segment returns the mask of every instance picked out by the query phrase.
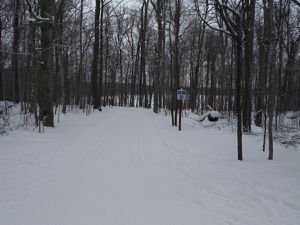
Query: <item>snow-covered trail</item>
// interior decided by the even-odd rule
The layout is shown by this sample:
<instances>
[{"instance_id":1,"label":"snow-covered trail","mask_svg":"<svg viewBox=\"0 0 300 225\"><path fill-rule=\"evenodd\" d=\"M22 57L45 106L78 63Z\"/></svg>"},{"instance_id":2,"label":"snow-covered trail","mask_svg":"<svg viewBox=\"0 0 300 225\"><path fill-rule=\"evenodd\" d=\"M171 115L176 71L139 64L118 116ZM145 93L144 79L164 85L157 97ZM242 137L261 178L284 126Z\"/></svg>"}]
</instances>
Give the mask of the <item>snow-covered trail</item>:
<instances>
[{"instance_id":1,"label":"snow-covered trail","mask_svg":"<svg viewBox=\"0 0 300 225\"><path fill-rule=\"evenodd\" d=\"M282 161L270 163L262 158L261 152L249 153L253 160L243 163L235 161L235 139L233 133L194 127L191 121L187 121L183 133L169 127L169 120L160 115L155 115L146 109L107 109L101 113L96 113L89 117L80 117L73 115L66 120L66 124L53 130L49 130L47 134L37 134L33 136L24 132L21 137L17 136L7 137L3 142L6 149L0 151L4 156L0 161L0 225L63 225L67 224L78 225L88 224L111 225L190 225L202 224L274 225L297 225L300 220L299 174L300 170L296 163L299 158L299 153L289 154L289 165L283 163L287 158L282 157ZM10 148L20 148L16 151L8 152ZM245 142L254 143L250 136ZM251 146L251 151L257 150Z\"/></svg>"},{"instance_id":2,"label":"snow-covered trail","mask_svg":"<svg viewBox=\"0 0 300 225\"><path fill-rule=\"evenodd\" d=\"M97 122L70 143L63 148L60 157L52 161L57 168L48 171L52 176L52 180L42 184L36 184L35 190L31 193L18 205L1 218L1 224L82 224L132 224L183 224L191 219L189 214L197 212L197 207L191 207L190 203L183 201L174 188L173 184L177 174L166 161L164 155L164 146L156 130L154 118L149 119L149 115L138 110L123 110L120 112L116 112L105 120L100 119L99 123ZM45 176L45 181L49 178Z\"/></svg>"}]
</instances>

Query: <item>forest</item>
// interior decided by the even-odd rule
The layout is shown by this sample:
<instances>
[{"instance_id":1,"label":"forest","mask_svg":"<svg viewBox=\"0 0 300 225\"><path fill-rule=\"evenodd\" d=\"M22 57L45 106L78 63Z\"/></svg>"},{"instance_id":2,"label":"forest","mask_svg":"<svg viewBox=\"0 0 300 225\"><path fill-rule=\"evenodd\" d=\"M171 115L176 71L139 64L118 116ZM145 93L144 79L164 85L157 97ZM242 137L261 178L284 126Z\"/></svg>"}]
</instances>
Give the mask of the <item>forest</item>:
<instances>
[{"instance_id":1,"label":"forest","mask_svg":"<svg viewBox=\"0 0 300 225\"><path fill-rule=\"evenodd\" d=\"M113 106L126 107L140 107L152 109L155 114L163 111L170 114L172 125L177 126L178 114L177 109L176 90L183 88L189 93L184 107L192 112L200 115L206 112L208 108L216 110L229 120L236 120L238 159L242 161L242 134L251 133L252 126L262 127L268 135L269 159L273 159L273 132L288 129L285 120L287 116L294 120L294 127L300 127L300 0L139 0L135 1L93 0L1 0L0 9L0 100L1 129L9 125L8 115L10 106L18 104L25 123L31 118L36 127L55 127L54 115L60 112L65 113L73 109L80 109L87 114L94 110L102 111L103 107Z\"/></svg>"},{"instance_id":2,"label":"forest","mask_svg":"<svg viewBox=\"0 0 300 225\"><path fill-rule=\"evenodd\" d=\"M22 225L26 224L47 225L64 224L128 225L300 225L300 0L0 0L0 225Z\"/></svg>"}]
</instances>

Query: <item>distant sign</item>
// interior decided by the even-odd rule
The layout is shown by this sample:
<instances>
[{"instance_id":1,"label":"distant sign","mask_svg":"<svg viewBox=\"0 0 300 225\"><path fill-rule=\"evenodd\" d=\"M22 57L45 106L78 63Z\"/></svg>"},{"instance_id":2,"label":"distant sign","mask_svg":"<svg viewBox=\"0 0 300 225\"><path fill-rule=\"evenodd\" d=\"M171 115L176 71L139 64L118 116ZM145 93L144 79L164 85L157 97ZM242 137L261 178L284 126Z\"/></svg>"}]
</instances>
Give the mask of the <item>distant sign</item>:
<instances>
[{"instance_id":1,"label":"distant sign","mask_svg":"<svg viewBox=\"0 0 300 225\"><path fill-rule=\"evenodd\" d=\"M180 89L181 90L177 90L177 100L185 100L186 98L186 90Z\"/></svg>"}]
</instances>

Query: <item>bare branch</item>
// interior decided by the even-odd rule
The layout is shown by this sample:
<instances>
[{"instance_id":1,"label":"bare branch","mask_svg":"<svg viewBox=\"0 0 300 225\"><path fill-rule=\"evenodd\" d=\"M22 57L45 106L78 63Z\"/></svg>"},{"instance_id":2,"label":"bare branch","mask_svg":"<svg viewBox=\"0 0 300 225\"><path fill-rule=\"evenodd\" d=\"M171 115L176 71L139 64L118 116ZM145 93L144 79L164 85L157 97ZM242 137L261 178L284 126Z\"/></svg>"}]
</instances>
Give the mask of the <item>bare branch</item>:
<instances>
[{"instance_id":1,"label":"bare branch","mask_svg":"<svg viewBox=\"0 0 300 225\"><path fill-rule=\"evenodd\" d=\"M292 0L293 3L300 7L300 1L296 0Z\"/></svg>"},{"instance_id":2,"label":"bare branch","mask_svg":"<svg viewBox=\"0 0 300 225\"><path fill-rule=\"evenodd\" d=\"M39 16L33 11L33 7L31 2L30 0L26 0L26 1L28 8L29 12L33 19L35 19L35 21L42 22L52 22L51 18L46 18Z\"/></svg>"},{"instance_id":3,"label":"bare branch","mask_svg":"<svg viewBox=\"0 0 300 225\"><path fill-rule=\"evenodd\" d=\"M196 11L198 15L198 16L203 23L211 29L219 32L225 33L227 35L232 36L232 34L226 30L219 27L215 27L207 21L208 8L207 10L206 8L205 17L204 17L201 15L199 5L197 1L195 1L195 5Z\"/></svg>"}]
</instances>

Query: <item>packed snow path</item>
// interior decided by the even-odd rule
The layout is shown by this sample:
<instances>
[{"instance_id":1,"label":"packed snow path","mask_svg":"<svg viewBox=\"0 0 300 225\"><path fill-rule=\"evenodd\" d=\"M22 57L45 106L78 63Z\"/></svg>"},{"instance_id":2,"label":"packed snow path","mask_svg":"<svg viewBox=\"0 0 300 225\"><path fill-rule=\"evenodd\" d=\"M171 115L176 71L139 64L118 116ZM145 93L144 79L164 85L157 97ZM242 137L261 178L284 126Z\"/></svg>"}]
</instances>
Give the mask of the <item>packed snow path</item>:
<instances>
[{"instance_id":1,"label":"packed snow path","mask_svg":"<svg viewBox=\"0 0 300 225\"><path fill-rule=\"evenodd\" d=\"M179 225L196 225L200 224L211 225L300 225L300 181L299 151L285 151L276 145L275 160L271 162L266 160L266 154L260 151L261 146L259 137L246 137L244 140L246 161L240 162L236 160L235 134L229 129L207 129L184 119L183 131L179 132L170 126L170 118L154 114L150 111L141 109L107 109L102 112L97 112L87 117L79 113L71 113L64 117L56 129L47 129L45 134L40 134L23 131L13 132L8 136L0 138L0 225Z\"/></svg>"}]
</instances>

